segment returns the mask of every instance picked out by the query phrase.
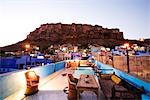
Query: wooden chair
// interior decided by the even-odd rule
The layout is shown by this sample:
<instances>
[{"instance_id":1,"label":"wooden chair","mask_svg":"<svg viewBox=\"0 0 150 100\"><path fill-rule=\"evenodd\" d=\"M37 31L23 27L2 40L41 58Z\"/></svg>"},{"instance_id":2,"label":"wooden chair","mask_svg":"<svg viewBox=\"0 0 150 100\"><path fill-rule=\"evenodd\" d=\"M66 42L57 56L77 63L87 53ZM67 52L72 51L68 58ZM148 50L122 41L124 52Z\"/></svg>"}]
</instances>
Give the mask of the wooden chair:
<instances>
[{"instance_id":1,"label":"wooden chair","mask_svg":"<svg viewBox=\"0 0 150 100\"><path fill-rule=\"evenodd\" d=\"M135 98L134 94L128 91L128 89L123 86L123 82L124 83L122 79L116 75L114 74L101 74L101 77L99 77L99 80L101 88L106 98L106 99L111 100L135 100L135 99L137 100L137 98Z\"/></svg>"},{"instance_id":2,"label":"wooden chair","mask_svg":"<svg viewBox=\"0 0 150 100\"><path fill-rule=\"evenodd\" d=\"M29 71L25 73L26 81L27 84L25 85L27 85L25 95L31 95L37 92L38 92L38 88L39 80L40 77L37 75L36 74L34 71Z\"/></svg>"},{"instance_id":3,"label":"wooden chair","mask_svg":"<svg viewBox=\"0 0 150 100\"><path fill-rule=\"evenodd\" d=\"M68 80L69 86L68 99L71 100L77 100L77 91L76 87L78 80L79 79L74 78L72 74L68 74Z\"/></svg>"},{"instance_id":4,"label":"wooden chair","mask_svg":"<svg viewBox=\"0 0 150 100\"><path fill-rule=\"evenodd\" d=\"M134 94L131 93L127 90L129 89L127 89L123 86L122 79L119 77L115 75L112 75L111 78L112 82L114 82L115 83L112 88L112 98L115 99L135 99Z\"/></svg>"}]
</instances>

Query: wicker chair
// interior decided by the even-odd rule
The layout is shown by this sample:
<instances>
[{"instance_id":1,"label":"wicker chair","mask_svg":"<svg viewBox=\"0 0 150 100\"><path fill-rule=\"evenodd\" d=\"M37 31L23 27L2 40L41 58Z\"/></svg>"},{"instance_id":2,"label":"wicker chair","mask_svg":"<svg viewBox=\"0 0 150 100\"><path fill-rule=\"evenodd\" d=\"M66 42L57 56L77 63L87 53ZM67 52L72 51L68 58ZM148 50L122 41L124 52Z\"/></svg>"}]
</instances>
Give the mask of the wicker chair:
<instances>
[{"instance_id":1,"label":"wicker chair","mask_svg":"<svg viewBox=\"0 0 150 100\"><path fill-rule=\"evenodd\" d=\"M76 87L78 80L79 79L74 78L72 74L68 74L68 80L69 86L68 99L71 100L77 100L77 91Z\"/></svg>"},{"instance_id":2,"label":"wicker chair","mask_svg":"<svg viewBox=\"0 0 150 100\"><path fill-rule=\"evenodd\" d=\"M38 92L39 76L37 75L36 74L34 71L29 71L25 73L26 81L27 84L25 85L27 85L25 95L31 95L37 92Z\"/></svg>"}]
</instances>

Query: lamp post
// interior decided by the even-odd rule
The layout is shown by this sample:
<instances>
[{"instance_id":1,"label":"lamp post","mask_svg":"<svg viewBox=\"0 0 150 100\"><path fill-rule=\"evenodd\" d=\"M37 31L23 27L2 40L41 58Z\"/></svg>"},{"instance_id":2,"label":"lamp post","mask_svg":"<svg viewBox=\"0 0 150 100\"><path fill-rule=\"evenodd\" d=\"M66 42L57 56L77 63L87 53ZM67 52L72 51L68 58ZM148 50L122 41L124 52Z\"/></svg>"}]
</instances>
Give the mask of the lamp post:
<instances>
[{"instance_id":1,"label":"lamp post","mask_svg":"<svg viewBox=\"0 0 150 100\"><path fill-rule=\"evenodd\" d=\"M114 58L113 57L114 55L112 50L112 59L111 57L112 63L112 67L114 67Z\"/></svg>"},{"instance_id":2,"label":"lamp post","mask_svg":"<svg viewBox=\"0 0 150 100\"><path fill-rule=\"evenodd\" d=\"M127 73L130 73L129 62L129 57L128 53L129 43L125 43L124 46L126 50L127 60Z\"/></svg>"}]
</instances>

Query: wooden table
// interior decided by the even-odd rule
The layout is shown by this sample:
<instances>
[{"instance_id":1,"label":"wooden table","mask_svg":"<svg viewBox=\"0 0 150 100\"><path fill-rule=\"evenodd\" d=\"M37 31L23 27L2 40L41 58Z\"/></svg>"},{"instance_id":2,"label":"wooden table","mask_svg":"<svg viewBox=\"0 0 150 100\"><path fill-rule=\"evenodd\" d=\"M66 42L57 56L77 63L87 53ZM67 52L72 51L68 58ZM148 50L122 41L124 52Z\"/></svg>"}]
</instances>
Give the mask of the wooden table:
<instances>
[{"instance_id":1,"label":"wooden table","mask_svg":"<svg viewBox=\"0 0 150 100\"><path fill-rule=\"evenodd\" d=\"M80 78L78 81L77 86L77 99L79 100L79 96L81 92L86 91L91 91L95 92L97 96L97 100L99 100L99 87L94 75L90 75L82 74L81 73Z\"/></svg>"}]
</instances>

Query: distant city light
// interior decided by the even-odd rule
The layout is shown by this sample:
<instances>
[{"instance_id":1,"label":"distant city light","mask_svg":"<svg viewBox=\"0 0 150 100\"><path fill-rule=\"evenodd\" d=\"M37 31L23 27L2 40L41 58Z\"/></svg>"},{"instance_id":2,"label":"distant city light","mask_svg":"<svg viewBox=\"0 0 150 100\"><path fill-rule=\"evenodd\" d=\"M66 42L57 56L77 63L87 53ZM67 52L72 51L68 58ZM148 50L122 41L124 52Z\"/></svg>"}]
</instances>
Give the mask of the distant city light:
<instances>
[{"instance_id":1,"label":"distant city light","mask_svg":"<svg viewBox=\"0 0 150 100\"><path fill-rule=\"evenodd\" d=\"M144 38L140 38L139 41L144 41Z\"/></svg>"},{"instance_id":2,"label":"distant city light","mask_svg":"<svg viewBox=\"0 0 150 100\"><path fill-rule=\"evenodd\" d=\"M110 51L110 48L106 48L107 51Z\"/></svg>"},{"instance_id":3,"label":"distant city light","mask_svg":"<svg viewBox=\"0 0 150 100\"><path fill-rule=\"evenodd\" d=\"M103 51L106 51L105 47L101 47L102 52Z\"/></svg>"},{"instance_id":4,"label":"distant city light","mask_svg":"<svg viewBox=\"0 0 150 100\"><path fill-rule=\"evenodd\" d=\"M35 57L33 56L37 56L34 54L30 54L30 56Z\"/></svg>"},{"instance_id":5,"label":"distant city light","mask_svg":"<svg viewBox=\"0 0 150 100\"><path fill-rule=\"evenodd\" d=\"M125 43L123 46L126 48L129 48L129 43Z\"/></svg>"},{"instance_id":6,"label":"distant city light","mask_svg":"<svg viewBox=\"0 0 150 100\"><path fill-rule=\"evenodd\" d=\"M62 51L66 51L67 50L64 46L62 49Z\"/></svg>"},{"instance_id":7,"label":"distant city light","mask_svg":"<svg viewBox=\"0 0 150 100\"><path fill-rule=\"evenodd\" d=\"M27 49L31 48L30 47L30 44L26 44L25 47Z\"/></svg>"},{"instance_id":8,"label":"distant city light","mask_svg":"<svg viewBox=\"0 0 150 100\"><path fill-rule=\"evenodd\" d=\"M44 59L44 56L37 56L38 59Z\"/></svg>"},{"instance_id":9,"label":"distant city light","mask_svg":"<svg viewBox=\"0 0 150 100\"><path fill-rule=\"evenodd\" d=\"M86 52L86 50L83 51Z\"/></svg>"}]
</instances>

